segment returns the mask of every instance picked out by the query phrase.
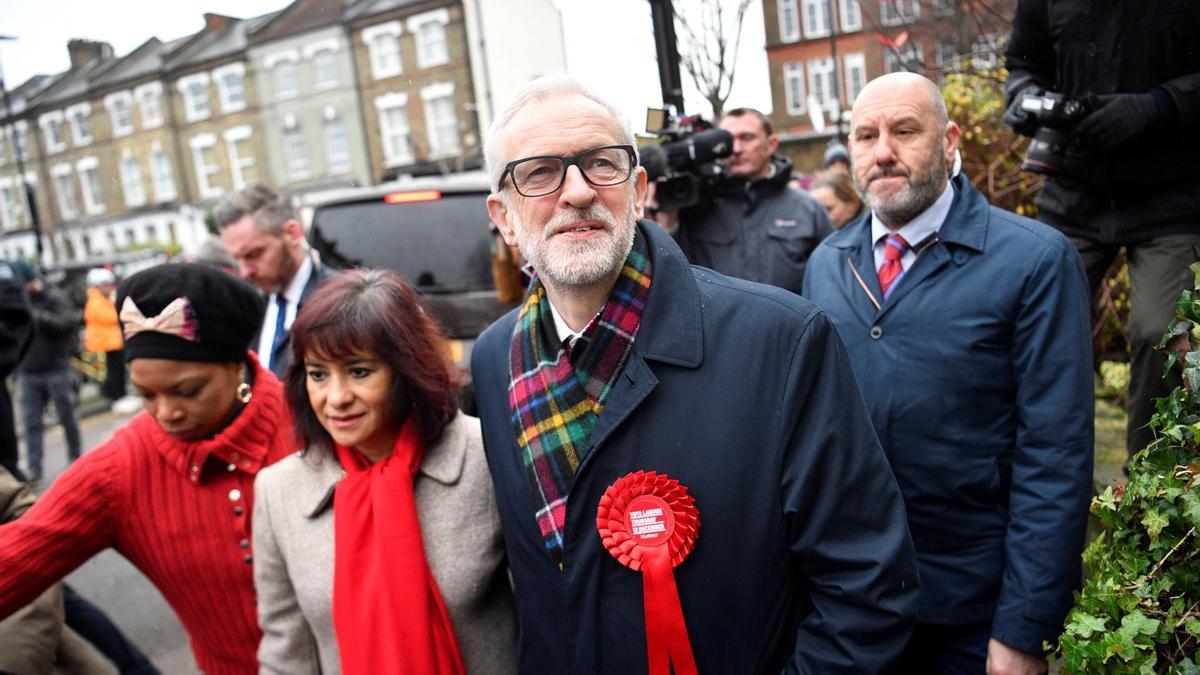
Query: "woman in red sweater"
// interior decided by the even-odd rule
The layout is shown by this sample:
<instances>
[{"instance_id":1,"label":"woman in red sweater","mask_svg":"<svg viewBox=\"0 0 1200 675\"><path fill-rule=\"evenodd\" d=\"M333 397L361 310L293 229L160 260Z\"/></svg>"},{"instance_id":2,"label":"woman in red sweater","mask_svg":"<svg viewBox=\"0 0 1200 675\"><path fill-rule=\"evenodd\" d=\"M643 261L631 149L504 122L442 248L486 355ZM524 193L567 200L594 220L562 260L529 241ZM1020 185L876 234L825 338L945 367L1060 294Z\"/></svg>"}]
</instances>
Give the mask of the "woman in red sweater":
<instances>
[{"instance_id":1,"label":"woman in red sweater","mask_svg":"<svg viewBox=\"0 0 1200 675\"><path fill-rule=\"evenodd\" d=\"M129 277L119 286L117 299L131 379L143 401L144 411L67 469L24 516L0 527L0 619L10 614L98 552L111 547L127 558L157 586L187 629L198 667L210 675L257 673L256 649L260 636L256 621L251 542L252 485L258 471L295 451L291 421L279 381L247 350L261 323L263 301L256 288L217 269L197 264L172 264L152 268Z\"/></svg>"}]
</instances>

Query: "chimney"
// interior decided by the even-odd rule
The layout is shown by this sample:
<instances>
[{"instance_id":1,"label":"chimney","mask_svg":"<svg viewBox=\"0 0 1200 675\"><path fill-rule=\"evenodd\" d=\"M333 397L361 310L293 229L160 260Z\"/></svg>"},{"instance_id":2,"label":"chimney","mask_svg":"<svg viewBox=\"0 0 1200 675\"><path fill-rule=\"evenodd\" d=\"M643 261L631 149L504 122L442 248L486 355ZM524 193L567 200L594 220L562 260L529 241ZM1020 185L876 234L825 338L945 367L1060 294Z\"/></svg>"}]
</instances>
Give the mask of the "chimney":
<instances>
[{"instance_id":1,"label":"chimney","mask_svg":"<svg viewBox=\"0 0 1200 675\"><path fill-rule=\"evenodd\" d=\"M81 39L73 39L68 42L68 50L72 69L78 69L94 61L106 61L112 58L114 53L110 44L103 42Z\"/></svg>"},{"instance_id":2,"label":"chimney","mask_svg":"<svg viewBox=\"0 0 1200 675\"><path fill-rule=\"evenodd\" d=\"M205 30L210 32L220 30L226 27L233 18L228 16L212 13L204 13L205 25Z\"/></svg>"}]
</instances>

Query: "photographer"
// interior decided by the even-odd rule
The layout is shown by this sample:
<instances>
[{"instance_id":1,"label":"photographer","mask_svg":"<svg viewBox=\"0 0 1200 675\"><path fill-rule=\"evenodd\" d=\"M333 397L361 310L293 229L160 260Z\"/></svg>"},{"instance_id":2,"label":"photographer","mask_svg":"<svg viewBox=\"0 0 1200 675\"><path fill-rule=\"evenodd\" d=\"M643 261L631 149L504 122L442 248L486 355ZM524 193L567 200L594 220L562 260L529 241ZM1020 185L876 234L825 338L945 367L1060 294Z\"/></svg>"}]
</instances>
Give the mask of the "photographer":
<instances>
[{"instance_id":1,"label":"photographer","mask_svg":"<svg viewBox=\"0 0 1200 675\"><path fill-rule=\"evenodd\" d=\"M1036 137L1024 168L1048 175L1037 201L1040 219L1067 234L1082 256L1093 294L1120 248L1125 247L1129 263L1132 308L1129 329L1132 355L1127 442L1130 453L1142 449L1154 436L1145 426L1154 411L1154 399L1167 395L1177 383L1161 379L1164 357L1152 349L1173 316L1173 304L1182 289L1191 288L1189 265L1200 259L1200 162L1200 53L1194 32L1200 27L1200 4L1193 0L1162 0L1158 2L1100 2L1092 0L1019 0L1007 51L1006 120L1018 133Z\"/></svg>"},{"instance_id":2,"label":"photographer","mask_svg":"<svg viewBox=\"0 0 1200 675\"><path fill-rule=\"evenodd\" d=\"M810 195L789 186L792 164L788 158L773 156L779 142L766 116L754 109L739 108L726 112L719 125L733 136L733 151L725 160L725 170L716 182L713 195L699 204L679 211L677 229L667 225L690 262L734 277L774 285L800 294L807 258L819 242L834 230L824 208ZM675 214L660 212L656 219L662 224L671 223Z\"/></svg>"}]
</instances>

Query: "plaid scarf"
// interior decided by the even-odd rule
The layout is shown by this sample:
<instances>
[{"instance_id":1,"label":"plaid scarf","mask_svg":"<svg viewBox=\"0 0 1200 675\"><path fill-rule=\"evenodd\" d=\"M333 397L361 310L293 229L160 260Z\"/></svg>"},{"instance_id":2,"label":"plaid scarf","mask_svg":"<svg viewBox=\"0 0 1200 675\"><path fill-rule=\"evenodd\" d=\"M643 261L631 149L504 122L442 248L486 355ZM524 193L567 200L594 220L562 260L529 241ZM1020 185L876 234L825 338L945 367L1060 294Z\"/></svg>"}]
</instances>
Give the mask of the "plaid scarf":
<instances>
[{"instance_id":1,"label":"plaid scarf","mask_svg":"<svg viewBox=\"0 0 1200 675\"><path fill-rule=\"evenodd\" d=\"M543 283L536 276L516 321L511 348L509 397L513 420L534 503L538 526L549 554L561 565L567 493L591 432L631 350L651 286L649 251L641 233L636 231L633 245L607 302L582 333L587 344L574 347L585 349L572 360L557 334Z\"/></svg>"}]
</instances>

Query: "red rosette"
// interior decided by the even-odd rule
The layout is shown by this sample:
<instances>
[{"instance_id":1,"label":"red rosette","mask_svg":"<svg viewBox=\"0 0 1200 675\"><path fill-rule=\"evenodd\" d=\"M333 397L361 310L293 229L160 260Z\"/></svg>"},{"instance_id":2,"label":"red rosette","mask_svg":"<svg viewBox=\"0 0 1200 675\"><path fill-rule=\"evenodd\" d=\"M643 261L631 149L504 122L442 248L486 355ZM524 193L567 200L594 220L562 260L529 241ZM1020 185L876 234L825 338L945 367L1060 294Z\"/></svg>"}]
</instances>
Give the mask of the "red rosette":
<instances>
[{"instance_id":1,"label":"red rosette","mask_svg":"<svg viewBox=\"0 0 1200 675\"><path fill-rule=\"evenodd\" d=\"M693 499L682 484L668 476L651 471L637 471L620 478L606 490L600 501L597 513L597 526L604 548L623 565L643 575L644 605L650 675L670 675L672 663L675 675L694 675L697 671L672 570L693 551L699 528L699 514Z\"/></svg>"}]
</instances>

